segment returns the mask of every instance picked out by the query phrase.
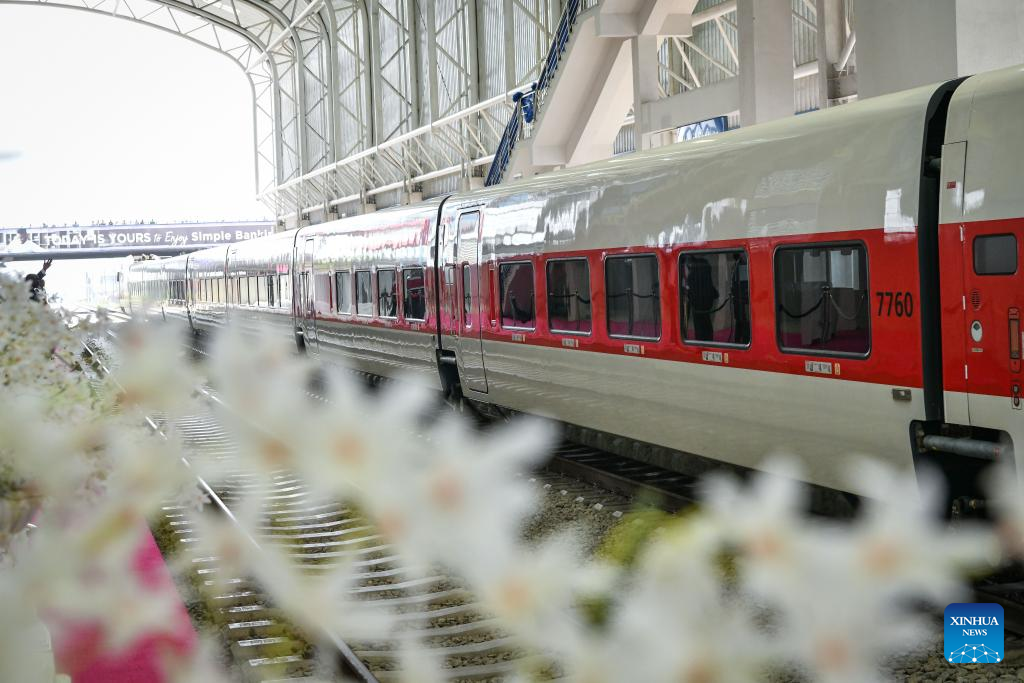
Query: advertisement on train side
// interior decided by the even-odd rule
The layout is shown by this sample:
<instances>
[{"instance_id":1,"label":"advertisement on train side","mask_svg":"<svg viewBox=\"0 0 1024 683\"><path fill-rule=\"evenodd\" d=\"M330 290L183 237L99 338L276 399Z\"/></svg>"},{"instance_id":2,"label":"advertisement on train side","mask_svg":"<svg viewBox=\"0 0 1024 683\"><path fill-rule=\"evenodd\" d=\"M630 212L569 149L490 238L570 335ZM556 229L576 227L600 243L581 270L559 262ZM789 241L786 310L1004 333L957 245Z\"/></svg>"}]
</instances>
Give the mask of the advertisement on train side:
<instances>
[{"instance_id":1,"label":"advertisement on train side","mask_svg":"<svg viewBox=\"0 0 1024 683\"><path fill-rule=\"evenodd\" d=\"M21 228L0 229L0 251L22 251L30 242L40 249L92 249L108 247L159 246L210 246L241 241L271 234L273 230L273 223L268 221L255 222L160 224L136 225Z\"/></svg>"}]
</instances>

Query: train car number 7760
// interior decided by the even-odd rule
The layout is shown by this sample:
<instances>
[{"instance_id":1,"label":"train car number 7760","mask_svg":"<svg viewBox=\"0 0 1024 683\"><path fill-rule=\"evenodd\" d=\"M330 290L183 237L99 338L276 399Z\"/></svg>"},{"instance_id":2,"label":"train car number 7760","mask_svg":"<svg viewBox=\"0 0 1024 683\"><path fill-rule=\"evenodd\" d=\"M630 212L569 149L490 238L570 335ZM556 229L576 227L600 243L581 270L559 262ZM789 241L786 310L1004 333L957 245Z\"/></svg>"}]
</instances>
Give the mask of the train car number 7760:
<instances>
[{"instance_id":1,"label":"train car number 7760","mask_svg":"<svg viewBox=\"0 0 1024 683\"><path fill-rule=\"evenodd\" d=\"M912 317L914 312L914 300L911 292L876 291L875 294L878 300L877 316L881 316Z\"/></svg>"}]
</instances>

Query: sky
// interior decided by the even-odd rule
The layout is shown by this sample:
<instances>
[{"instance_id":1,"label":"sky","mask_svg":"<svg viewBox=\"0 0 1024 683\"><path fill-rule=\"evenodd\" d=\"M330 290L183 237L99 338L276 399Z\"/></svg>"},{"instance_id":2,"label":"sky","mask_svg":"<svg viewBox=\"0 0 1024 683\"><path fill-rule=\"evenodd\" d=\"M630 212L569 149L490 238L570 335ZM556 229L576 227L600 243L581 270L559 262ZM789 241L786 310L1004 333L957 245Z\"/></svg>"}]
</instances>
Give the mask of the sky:
<instances>
[{"instance_id":1,"label":"sky","mask_svg":"<svg viewBox=\"0 0 1024 683\"><path fill-rule=\"evenodd\" d=\"M88 224L96 220L161 222L258 219L267 218L271 212L256 200L251 88L241 69L225 56L172 34L109 16L50 7L0 5L0 104L0 227L73 223Z\"/></svg>"}]
</instances>

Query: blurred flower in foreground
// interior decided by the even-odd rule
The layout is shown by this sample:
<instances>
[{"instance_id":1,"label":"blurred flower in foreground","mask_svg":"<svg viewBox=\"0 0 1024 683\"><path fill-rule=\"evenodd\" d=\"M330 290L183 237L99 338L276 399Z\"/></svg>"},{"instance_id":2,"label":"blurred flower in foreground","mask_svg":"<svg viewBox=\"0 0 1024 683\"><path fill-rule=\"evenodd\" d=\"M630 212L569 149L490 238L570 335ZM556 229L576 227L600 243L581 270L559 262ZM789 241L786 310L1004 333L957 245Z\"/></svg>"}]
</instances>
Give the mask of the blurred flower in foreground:
<instances>
[{"instance_id":1,"label":"blurred flower in foreground","mask_svg":"<svg viewBox=\"0 0 1024 683\"><path fill-rule=\"evenodd\" d=\"M374 529L373 541L400 573L441 574L476 598L483 617L527 655L519 675L558 676L581 683L632 680L701 683L763 680L769 671L791 670L813 680L861 682L879 678L878 665L886 656L923 642L920 602L940 605L962 594L964 573L990 567L997 551L993 534L982 528L948 529L936 516L937 490L924 474L917 478L858 462L859 489L880 492L852 522L814 520L806 514L806 492L784 462L744 483L724 475L710 479L703 507L660 527L645 540L631 566L615 570L581 552L572 534L529 543L521 534L538 505L538 491L521 473L537 466L555 438L549 426L533 419L479 433L440 407L437 395L395 380L372 394L341 368L318 367L272 336L229 330L213 343L204 379L181 350L179 330L143 326L126 328L113 376L96 388L79 369L75 350L90 326L70 330L61 313L27 301L27 292L0 276L0 332L14 350L0 358L0 483L44 500L37 533L14 544L0 575L0 662L20 662L18 635L40 610L101 623L106 647L117 648L172 626L166 594L154 594L130 569L130 556L144 529L140 523L171 501L181 505L198 540L174 562L179 569L215 557L214 583L254 577L299 627L316 636L394 642L401 680L434 683L450 672L408 628L408 618L359 599L368 564L358 548L333 550L314 566L296 564L292 531L268 515L264 495L274 481L294 482L294 502L355 511L351 518ZM220 456L180 463L186 449L175 422L195 410L212 411L230 432L232 444ZM1005 476L995 491L1008 547L1023 550L1024 509L1017 480ZM205 494L194 485L193 472L232 486L235 522L200 513ZM172 681L214 680L204 660L170 656L164 666ZM210 399L195 400L195 386L208 378ZM144 416L159 422L162 438L142 427Z\"/></svg>"},{"instance_id":2,"label":"blurred flower in foreground","mask_svg":"<svg viewBox=\"0 0 1024 683\"><path fill-rule=\"evenodd\" d=\"M1007 461L989 469L987 481L987 488L997 520L997 527L999 538L1007 554L1019 560L1024 560L1024 480L1012 461Z\"/></svg>"}]
</instances>

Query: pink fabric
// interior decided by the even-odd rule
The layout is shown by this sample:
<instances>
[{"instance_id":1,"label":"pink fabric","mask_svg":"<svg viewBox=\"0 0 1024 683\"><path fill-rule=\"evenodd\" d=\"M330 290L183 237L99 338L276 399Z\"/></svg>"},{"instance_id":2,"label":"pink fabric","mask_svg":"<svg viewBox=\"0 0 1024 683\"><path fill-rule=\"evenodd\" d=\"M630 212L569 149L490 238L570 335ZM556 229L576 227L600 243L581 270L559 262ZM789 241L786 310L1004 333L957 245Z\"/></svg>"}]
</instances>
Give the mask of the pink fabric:
<instances>
[{"instance_id":1,"label":"pink fabric","mask_svg":"<svg viewBox=\"0 0 1024 683\"><path fill-rule=\"evenodd\" d=\"M627 321L609 321L609 333L613 335L652 338L656 338L660 336L660 325L652 321L635 321L630 332Z\"/></svg>"},{"instance_id":2,"label":"pink fabric","mask_svg":"<svg viewBox=\"0 0 1024 683\"><path fill-rule=\"evenodd\" d=\"M796 349L803 348L810 350L828 351L850 353L864 353L868 350L867 331L847 330L836 332L828 342L804 346L801 341L801 336L799 332L785 333L781 336L783 346Z\"/></svg>"},{"instance_id":3,"label":"pink fabric","mask_svg":"<svg viewBox=\"0 0 1024 683\"><path fill-rule=\"evenodd\" d=\"M535 325L534 318L524 321L515 319L511 317L502 317L502 326L506 328L512 327L513 328L525 328L532 329Z\"/></svg>"},{"instance_id":4,"label":"pink fabric","mask_svg":"<svg viewBox=\"0 0 1024 683\"><path fill-rule=\"evenodd\" d=\"M565 318L555 317L550 317L549 322L550 328L554 331L591 332L592 320L569 320Z\"/></svg>"},{"instance_id":5,"label":"pink fabric","mask_svg":"<svg viewBox=\"0 0 1024 683\"><path fill-rule=\"evenodd\" d=\"M54 652L58 672L69 674L75 683L162 683L167 679L162 673L161 663L169 659L187 659L197 647L197 636L167 568L151 534L143 527L133 564L133 571L139 576L141 583L155 592L172 592L179 606L171 623L160 633L144 635L118 653L101 653L102 631L100 624L88 622L69 622L58 617L47 620L54 635Z\"/></svg>"}]
</instances>

